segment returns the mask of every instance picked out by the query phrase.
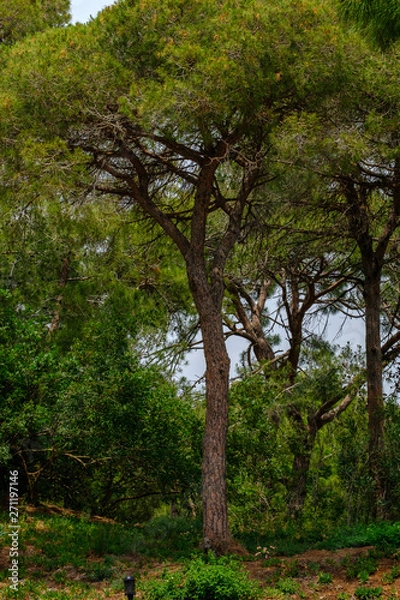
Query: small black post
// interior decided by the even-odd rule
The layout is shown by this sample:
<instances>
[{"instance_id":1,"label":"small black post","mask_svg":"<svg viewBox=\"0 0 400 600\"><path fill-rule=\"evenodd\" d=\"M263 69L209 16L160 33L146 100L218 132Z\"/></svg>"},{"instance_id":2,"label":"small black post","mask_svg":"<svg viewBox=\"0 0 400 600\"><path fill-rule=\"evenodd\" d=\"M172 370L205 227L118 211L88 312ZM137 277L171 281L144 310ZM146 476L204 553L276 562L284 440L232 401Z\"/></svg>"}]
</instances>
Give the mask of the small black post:
<instances>
[{"instance_id":1,"label":"small black post","mask_svg":"<svg viewBox=\"0 0 400 600\"><path fill-rule=\"evenodd\" d=\"M124 578L124 592L128 599L129 600L133 600L133 598L135 594L135 578L132 576L128 576Z\"/></svg>"}]
</instances>

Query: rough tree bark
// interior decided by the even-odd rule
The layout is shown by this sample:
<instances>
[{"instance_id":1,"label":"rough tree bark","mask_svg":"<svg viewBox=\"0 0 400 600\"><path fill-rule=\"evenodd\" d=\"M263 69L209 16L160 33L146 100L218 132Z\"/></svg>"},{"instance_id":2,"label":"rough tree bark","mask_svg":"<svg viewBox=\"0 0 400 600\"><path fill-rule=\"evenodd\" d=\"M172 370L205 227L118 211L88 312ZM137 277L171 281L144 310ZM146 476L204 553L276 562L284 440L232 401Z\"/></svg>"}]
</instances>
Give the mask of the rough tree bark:
<instances>
[{"instance_id":1,"label":"rough tree bark","mask_svg":"<svg viewBox=\"0 0 400 600\"><path fill-rule=\"evenodd\" d=\"M241 235L244 210L259 175L258 159L246 160L233 151L233 146L243 133L236 130L198 150L169 138L142 132L121 119L117 128L110 127L109 137L114 147L104 152L96 147L86 147L94 156L97 167L112 176L114 182L96 186L98 191L129 196L134 204L138 205L146 215L156 222L175 244L184 259L189 286L199 317L206 364L206 417L203 443L202 484L203 514L203 546L221 554L235 547L229 531L226 489L226 443L228 427L229 358L223 330L222 305L224 294L224 273L227 259ZM190 209L185 204L181 211L172 212L163 207L163 197L158 196L156 183L160 177L160 172L176 181L181 180L193 190ZM238 161L241 172L237 193L227 200L220 191L216 175L219 165L225 161L231 150L234 161ZM211 249L208 244L209 215L217 210L224 214L224 225L218 233L218 241ZM258 157L259 147L253 150ZM180 162L185 167L176 167Z\"/></svg>"},{"instance_id":2,"label":"rough tree bark","mask_svg":"<svg viewBox=\"0 0 400 600\"><path fill-rule=\"evenodd\" d=\"M369 434L369 448L370 470L376 484L377 502L374 511L379 514L385 494L385 484L383 475L381 474L380 463L381 456L384 450L384 418L383 387L383 366L381 344L381 269L372 256L371 260L367 261L364 268L365 278L364 285L365 319L366 360L368 383L368 412Z\"/></svg>"},{"instance_id":3,"label":"rough tree bark","mask_svg":"<svg viewBox=\"0 0 400 600\"><path fill-rule=\"evenodd\" d=\"M361 256L361 268L363 275L363 291L365 310L365 336L366 350L369 450L370 473L375 483L375 493L373 511L376 516L385 517L384 501L386 488L386 479L381 467L381 461L384 451L383 361L381 335L381 315L382 311L381 292L381 281L387 250L393 234L399 225L400 209L400 202L398 180L400 166L397 161L395 166L392 198L388 208L386 221L382 223L381 234L374 234L374 223L369 210L369 202L374 193L374 188L381 186L379 182L360 183L350 178L341 179L343 193L346 200L346 213L348 220L350 233L357 243Z\"/></svg>"}]
</instances>

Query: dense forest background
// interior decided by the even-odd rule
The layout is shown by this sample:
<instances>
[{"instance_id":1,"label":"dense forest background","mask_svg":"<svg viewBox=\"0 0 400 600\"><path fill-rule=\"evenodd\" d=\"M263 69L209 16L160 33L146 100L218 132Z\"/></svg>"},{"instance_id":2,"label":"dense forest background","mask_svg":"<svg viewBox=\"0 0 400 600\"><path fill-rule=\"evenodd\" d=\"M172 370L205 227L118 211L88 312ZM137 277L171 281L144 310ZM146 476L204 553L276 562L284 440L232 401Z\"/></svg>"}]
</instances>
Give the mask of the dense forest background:
<instances>
[{"instance_id":1,"label":"dense forest background","mask_svg":"<svg viewBox=\"0 0 400 600\"><path fill-rule=\"evenodd\" d=\"M400 51L395 11L383 27L381 14L355 14L362 29L352 26L354 2L296 1L122 0L85 25L68 26L68 2L11 0L0 3L0 122L2 142L0 161L0 476L5 506L9 470L19 470L21 496L31 505L47 502L129 523L145 522L162 509L195 517L203 514L205 547L226 551L232 535L253 531L328 531L339 525L400 518L399 394L400 314L399 244L400 204ZM338 346L325 333L339 316L358 320L365 329L365 344ZM196 385L184 379L184 362L195 347L204 350L206 373ZM226 340L236 335L247 346L233 380Z\"/></svg>"}]
</instances>

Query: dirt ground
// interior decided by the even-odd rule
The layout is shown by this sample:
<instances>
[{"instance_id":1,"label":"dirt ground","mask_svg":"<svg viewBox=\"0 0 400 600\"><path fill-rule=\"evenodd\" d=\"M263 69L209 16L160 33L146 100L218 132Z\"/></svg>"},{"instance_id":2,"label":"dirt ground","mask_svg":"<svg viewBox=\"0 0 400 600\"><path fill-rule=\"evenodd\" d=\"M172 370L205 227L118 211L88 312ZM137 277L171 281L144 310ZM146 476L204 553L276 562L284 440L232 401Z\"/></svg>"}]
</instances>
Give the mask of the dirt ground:
<instances>
[{"instance_id":1,"label":"dirt ground","mask_svg":"<svg viewBox=\"0 0 400 600\"><path fill-rule=\"evenodd\" d=\"M367 581L363 582L356 577L349 577L347 573L349 565L356 563L361 557L368 557L373 548L369 547L359 548L342 549L337 551L313 550L288 558L284 557L275 557L277 565L269 566L263 559L244 561L244 567L249 573L250 577L258 581L264 589L263 600L367 600L366 596L354 595L359 588L381 588L382 592L379 598L389 600L400 599L400 561L398 557L376 559L377 568L375 572L369 575ZM136 572L147 579L160 576L162 571L166 570L166 565L153 564L151 567L148 563ZM281 592L277 591L277 581L289 579L295 582L297 589L296 593ZM121 600L121 594L107 596L110 600ZM393 577L394 569L399 570L399 579ZM321 583L320 579L329 578L329 583ZM175 570L178 565L170 565L170 570ZM140 593L135 597L140 598Z\"/></svg>"},{"instance_id":2,"label":"dirt ground","mask_svg":"<svg viewBox=\"0 0 400 600\"><path fill-rule=\"evenodd\" d=\"M260 558L256 560L244 560L244 566L251 577L260 583L264 590L263 600L369 600L375 597L388 600L400 599L400 561L398 556L376 559L377 570L362 580L355 575L349 576L349 565L353 565L363 557L368 557L373 549L369 547L342 549L337 551L313 550L288 558L276 556L272 563ZM135 565L135 572L140 578L151 579L160 576L164 570L176 570L180 566L175 564L168 565L155 562L151 564L146 560L126 556L123 563ZM107 581L91 583L92 590L97 592L98 596L112 600L122 600L124 593L111 591ZM381 595L360 596L360 588L381 588ZM82 573L66 568L68 582L82 580ZM288 581L294 585L295 590L279 589L279 581ZM49 575L48 590L62 590L64 586L55 584ZM2 596L2 589L7 585L3 582L0 586L0 599ZM0 556L0 564L4 560L6 556ZM138 592L136 598L142 595Z\"/></svg>"},{"instance_id":3,"label":"dirt ground","mask_svg":"<svg viewBox=\"0 0 400 600\"><path fill-rule=\"evenodd\" d=\"M400 578L393 577L394 569L399 568L399 559L395 556L391 558L382 558L376 561L378 566L377 570L368 576L367 581L363 582L356 577L349 577L347 573L347 565L353 564L361 557L367 557L373 548L358 548L342 549L334 552L322 550L311 550L299 555L281 559L281 567L266 567L262 560L246 563L246 567L253 578L259 581L266 590L265 600L274 597L272 593L268 594L268 588L274 587L274 581L279 573L281 577L291 577L299 584L299 591L289 597L293 599L334 600L341 599L351 600L361 597L354 594L358 588L382 588L381 598L393 600L400 597ZM319 580L331 577L331 581L323 584ZM324 574L329 574L326 578Z\"/></svg>"}]
</instances>

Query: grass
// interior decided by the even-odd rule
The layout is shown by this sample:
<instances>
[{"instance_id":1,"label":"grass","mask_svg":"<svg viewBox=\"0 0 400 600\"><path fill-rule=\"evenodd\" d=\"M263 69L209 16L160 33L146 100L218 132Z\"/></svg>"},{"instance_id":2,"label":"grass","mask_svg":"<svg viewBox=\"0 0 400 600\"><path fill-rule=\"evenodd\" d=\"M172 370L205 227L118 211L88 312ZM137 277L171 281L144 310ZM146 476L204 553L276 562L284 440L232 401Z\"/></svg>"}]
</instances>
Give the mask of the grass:
<instances>
[{"instance_id":1,"label":"grass","mask_svg":"<svg viewBox=\"0 0 400 600\"><path fill-rule=\"evenodd\" d=\"M182 518L159 517L141 526L125 526L108 522L93 522L86 517L39 514L21 516L19 571L21 583L17 592L9 588L7 566L0 573L0 598L7 600L103 600L123 597L123 577L133 570L137 578L138 589L145 600L152 600L148 585L155 576L154 565L165 564L165 572L174 571L171 582L176 580L179 571L180 583L170 593L171 599L177 588L178 597L185 584L188 566L200 560L201 553L199 547L201 528L199 522ZM352 596L364 600L382 597L382 588L368 585L369 579L378 569L380 556L392 556L392 566L380 579L383 585L390 586L400 575L400 556L394 552L400 545L400 523L384 524L347 529L342 534L340 547L359 546L362 540L367 546L375 546L375 550L337 562L311 560L306 564L293 556L295 549L318 549L323 545L331 549L338 546L339 532L324 539L307 543L306 537L292 540L286 535L261 541L260 536L253 535L253 544L248 546L249 554L245 559L247 570L252 558L265 572L263 583L267 597L283 599L296 595L302 597L302 590L310 581L314 587L334 585L335 572L339 569L347 577L351 593L341 591L337 600L346 600ZM205 569L204 579L192 577L196 585L205 587L214 576L221 596L224 587L218 577L227 575L229 584L233 590L235 580L240 578L237 571L227 571L222 567L213 574ZM0 522L0 546L7 548L7 516L2 527ZM255 557L257 546L272 548L274 555Z\"/></svg>"}]
</instances>

